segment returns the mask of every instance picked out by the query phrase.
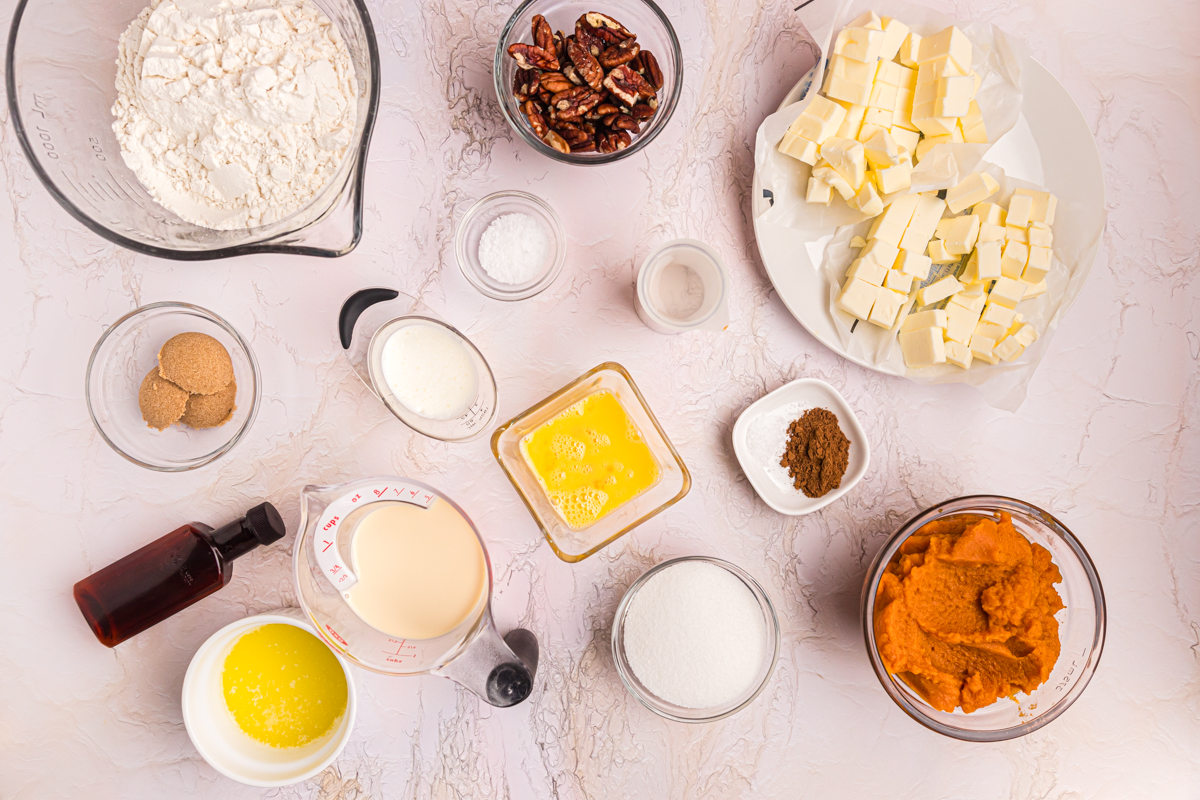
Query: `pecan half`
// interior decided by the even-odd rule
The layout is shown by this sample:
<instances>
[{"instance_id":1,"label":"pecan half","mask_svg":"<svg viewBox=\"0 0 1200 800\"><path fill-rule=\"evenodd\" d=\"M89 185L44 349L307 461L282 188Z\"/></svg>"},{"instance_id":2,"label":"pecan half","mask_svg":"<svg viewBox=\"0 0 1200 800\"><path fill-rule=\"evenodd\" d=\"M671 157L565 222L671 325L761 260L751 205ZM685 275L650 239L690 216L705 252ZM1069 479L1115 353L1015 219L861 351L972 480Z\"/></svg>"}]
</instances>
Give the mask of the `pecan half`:
<instances>
[{"instance_id":1,"label":"pecan half","mask_svg":"<svg viewBox=\"0 0 1200 800\"><path fill-rule=\"evenodd\" d=\"M569 38L567 44L567 52L579 75L594 91L601 88L604 77L604 72L600 64L587 48L580 44L574 38Z\"/></svg>"},{"instance_id":2,"label":"pecan half","mask_svg":"<svg viewBox=\"0 0 1200 800\"><path fill-rule=\"evenodd\" d=\"M548 130L543 134L542 139L547 145L560 152L565 153L570 153L571 151L569 146L563 138L553 130Z\"/></svg>"},{"instance_id":3,"label":"pecan half","mask_svg":"<svg viewBox=\"0 0 1200 800\"><path fill-rule=\"evenodd\" d=\"M576 22L575 35L577 41L591 52L593 56L599 56L606 46L606 42L596 35L595 29L586 22L586 14Z\"/></svg>"},{"instance_id":4,"label":"pecan half","mask_svg":"<svg viewBox=\"0 0 1200 800\"><path fill-rule=\"evenodd\" d=\"M513 57L521 69L536 69L556 71L561 67L556 53L545 50L539 47L522 43L516 43L508 47L508 54Z\"/></svg>"},{"instance_id":5,"label":"pecan half","mask_svg":"<svg viewBox=\"0 0 1200 800\"><path fill-rule=\"evenodd\" d=\"M600 12L587 12L584 16L585 21L595 29L598 36L612 43L635 37L627 28L613 18Z\"/></svg>"},{"instance_id":6,"label":"pecan half","mask_svg":"<svg viewBox=\"0 0 1200 800\"><path fill-rule=\"evenodd\" d=\"M536 78L538 73L521 69L514 71L513 86L513 93L519 103L523 102L529 97L530 93L529 86L531 79Z\"/></svg>"},{"instance_id":7,"label":"pecan half","mask_svg":"<svg viewBox=\"0 0 1200 800\"><path fill-rule=\"evenodd\" d=\"M521 104L521 112L527 116L531 116L534 114L540 114L544 110L542 105L537 100L529 99Z\"/></svg>"},{"instance_id":8,"label":"pecan half","mask_svg":"<svg viewBox=\"0 0 1200 800\"><path fill-rule=\"evenodd\" d=\"M556 50L554 39L554 35L545 17L539 14L534 16L531 22L532 30L532 34L535 46L548 52L555 52Z\"/></svg>"},{"instance_id":9,"label":"pecan half","mask_svg":"<svg viewBox=\"0 0 1200 800\"><path fill-rule=\"evenodd\" d=\"M643 122L653 117L655 113L655 109L646 104L639 103L629 108L628 115L637 122Z\"/></svg>"},{"instance_id":10,"label":"pecan half","mask_svg":"<svg viewBox=\"0 0 1200 800\"><path fill-rule=\"evenodd\" d=\"M604 117L619 113L620 109L612 103L603 102L591 111L584 117L589 120L598 120Z\"/></svg>"},{"instance_id":11,"label":"pecan half","mask_svg":"<svg viewBox=\"0 0 1200 800\"><path fill-rule=\"evenodd\" d=\"M540 113L528 115L531 128L538 137L544 140L547 133L550 129L546 118Z\"/></svg>"},{"instance_id":12,"label":"pecan half","mask_svg":"<svg viewBox=\"0 0 1200 800\"><path fill-rule=\"evenodd\" d=\"M649 50L641 50L636 65L631 65L638 73L645 77L648 82L656 91L660 91L664 85L664 81L661 69L655 56Z\"/></svg>"},{"instance_id":13,"label":"pecan half","mask_svg":"<svg viewBox=\"0 0 1200 800\"><path fill-rule=\"evenodd\" d=\"M601 102L604 96L586 87L572 87L572 88L554 95L552 99L552 104L556 110L556 114L558 118L569 121L577 120Z\"/></svg>"},{"instance_id":14,"label":"pecan half","mask_svg":"<svg viewBox=\"0 0 1200 800\"><path fill-rule=\"evenodd\" d=\"M640 133L640 127L636 121L630 116L626 114L614 114L607 117L603 120L605 125L615 130L629 131L632 135Z\"/></svg>"},{"instance_id":15,"label":"pecan half","mask_svg":"<svg viewBox=\"0 0 1200 800\"><path fill-rule=\"evenodd\" d=\"M594 139L588 139L588 140L578 145L572 145L570 149L572 153L595 152L597 148L596 143Z\"/></svg>"},{"instance_id":16,"label":"pecan half","mask_svg":"<svg viewBox=\"0 0 1200 800\"><path fill-rule=\"evenodd\" d=\"M628 132L622 131L610 131L597 136L597 149L602 153L612 153L624 149L630 145L632 140Z\"/></svg>"},{"instance_id":17,"label":"pecan half","mask_svg":"<svg viewBox=\"0 0 1200 800\"><path fill-rule=\"evenodd\" d=\"M544 72L539 77L539 83L542 88L553 93L560 92L570 88L575 85L560 72Z\"/></svg>"},{"instance_id":18,"label":"pecan half","mask_svg":"<svg viewBox=\"0 0 1200 800\"><path fill-rule=\"evenodd\" d=\"M653 88L643 77L626 65L621 65L610 71L603 82L603 86L626 105L632 107L640 97L653 98L656 94Z\"/></svg>"},{"instance_id":19,"label":"pecan half","mask_svg":"<svg viewBox=\"0 0 1200 800\"><path fill-rule=\"evenodd\" d=\"M634 60L640 54L640 46L635 39L627 39L605 49L598 58L599 63L606 69L611 69Z\"/></svg>"},{"instance_id":20,"label":"pecan half","mask_svg":"<svg viewBox=\"0 0 1200 800\"><path fill-rule=\"evenodd\" d=\"M562 73L575 85L584 86L584 81L579 75L573 64L567 63L562 69Z\"/></svg>"},{"instance_id":21,"label":"pecan half","mask_svg":"<svg viewBox=\"0 0 1200 800\"><path fill-rule=\"evenodd\" d=\"M570 123L562 122L555 127L555 129L569 145L573 148L586 142L593 138L581 128Z\"/></svg>"}]
</instances>

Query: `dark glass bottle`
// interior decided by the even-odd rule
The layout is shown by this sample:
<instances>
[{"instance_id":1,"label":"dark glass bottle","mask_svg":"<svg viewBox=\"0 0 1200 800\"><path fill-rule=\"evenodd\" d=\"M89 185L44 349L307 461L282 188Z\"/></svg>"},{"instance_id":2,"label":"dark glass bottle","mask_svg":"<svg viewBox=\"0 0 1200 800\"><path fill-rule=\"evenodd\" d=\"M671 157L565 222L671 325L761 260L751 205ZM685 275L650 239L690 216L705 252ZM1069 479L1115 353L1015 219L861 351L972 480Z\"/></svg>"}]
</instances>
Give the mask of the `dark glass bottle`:
<instances>
[{"instance_id":1,"label":"dark glass bottle","mask_svg":"<svg viewBox=\"0 0 1200 800\"><path fill-rule=\"evenodd\" d=\"M285 536L286 530L278 512L270 503L263 503L249 510L245 516L215 530L201 523L188 523L75 584L74 597L87 622L101 643L112 647L149 628L228 584L232 577L232 561L260 545L270 544Z\"/></svg>"}]
</instances>

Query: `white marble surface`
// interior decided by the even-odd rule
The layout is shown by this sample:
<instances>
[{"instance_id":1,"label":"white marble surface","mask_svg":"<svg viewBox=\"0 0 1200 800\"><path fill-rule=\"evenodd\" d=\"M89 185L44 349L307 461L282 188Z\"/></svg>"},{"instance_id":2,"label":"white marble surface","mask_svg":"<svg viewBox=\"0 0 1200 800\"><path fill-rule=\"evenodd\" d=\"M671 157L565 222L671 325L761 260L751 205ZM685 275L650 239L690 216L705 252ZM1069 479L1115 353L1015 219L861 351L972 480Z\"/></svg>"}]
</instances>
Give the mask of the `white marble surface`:
<instances>
[{"instance_id":1,"label":"white marble surface","mask_svg":"<svg viewBox=\"0 0 1200 800\"><path fill-rule=\"evenodd\" d=\"M809 63L796 0L666 0L686 53L686 89L673 123L652 147L619 165L591 171L555 166L517 142L498 112L489 77L494 38L513 3L376 1L371 4L383 56L384 98L371 152L365 237L355 253L336 261L266 256L206 264L179 264L134 255L106 243L71 220L36 181L7 123L0 131L0 477L5 576L0 590L0 798L268 797L297 798L618 797L1195 798L1200 792L1200 297L1192 282L1198 271L1200 16L1194 1L929 0L959 17L985 17L1020 35L1071 91L1091 124L1104 161L1110 214L1104 246L1086 288L1063 322L1018 414L993 411L968 387L921 387L851 366L819 345L785 312L758 263L748 216L753 130ZM232 586L113 651L96 644L69 596L73 582L190 518L219 524L266 497L296 526L299 486L379 473L417 475L453 494L481 524L497 569L496 613L503 626L528 625L541 638L543 663L533 699L510 711L490 709L448 681L360 675L360 721L345 754L317 780L277 791L238 786L206 765L190 744L180 718L180 687L191 653L215 629L246 614L293 604L289 539L239 560ZM889 531L917 510L956 494L1009 493L1053 510L1080 536L1097 563L1109 600L1109 638L1098 673L1082 699L1046 730L1002 745L970 745L943 738L911 722L883 693L866 660L857 612L865 567ZM684 502L588 561L569 566L551 553L481 441L452 447L413 435L366 392L340 358L333 331L339 300L358 288L379 283L416 293L471 335L497 371L504 419L601 361L618 360L631 371L691 469L695 485ZM153 474L120 460L95 433L83 403L83 367L103 327L134 306L173 298L215 309L248 336L263 368L264 404L248 439L218 464L184 475ZM685 727L656 718L624 694L609 653L610 618L623 589L650 564L687 552L720 555L756 574L777 602L785 635L779 666L767 691L748 711L715 725ZM729 431L738 413L765 392L800 375L831 381L857 410L871 439L872 467L855 492L816 515L787 519L755 497L733 458ZM557 207L571 238L568 266L549 292L517 305L485 300L456 271L451 246L455 222L475 199L501 188L529 189ZM658 241L689 234L716 246L732 268L732 324L726 333L666 337L647 331L632 311L633 266Z\"/></svg>"}]
</instances>

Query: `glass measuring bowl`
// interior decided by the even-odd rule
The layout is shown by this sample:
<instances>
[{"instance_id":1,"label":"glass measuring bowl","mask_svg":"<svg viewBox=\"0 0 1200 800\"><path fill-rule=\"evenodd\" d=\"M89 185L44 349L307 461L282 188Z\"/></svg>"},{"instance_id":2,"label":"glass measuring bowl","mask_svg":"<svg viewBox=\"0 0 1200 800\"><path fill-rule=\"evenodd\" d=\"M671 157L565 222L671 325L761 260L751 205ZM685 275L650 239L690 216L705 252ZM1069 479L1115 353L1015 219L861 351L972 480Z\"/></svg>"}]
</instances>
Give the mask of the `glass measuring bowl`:
<instances>
[{"instance_id":1,"label":"glass measuring bowl","mask_svg":"<svg viewBox=\"0 0 1200 800\"><path fill-rule=\"evenodd\" d=\"M493 575L486 546L470 518L458 505L429 485L409 478L388 476L365 478L335 486L305 486L301 493L301 523L294 550L294 575L301 606L327 645L359 667L384 674L406 676L433 674L456 681L492 705L505 707L517 704L530 695L537 666L538 648L536 639L531 632L519 628L500 638L490 611ZM486 567L486 589L475 609L454 629L435 639L401 639L385 633L366 623L347 602L344 593L356 580L351 543L358 524L373 510L387 503L409 503L424 507L432 503L448 503L467 523L479 541Z\"/></svg>"},{"instance_id":2,"label":"glass measuring bowl","mask_svg":"<svg viewBox=\"0 0 1200 800\"><path fill-rule=\"evenodd\" d=\"M203 260L266 252L277 252L330 257L343 255L357 246L362 228L363 180L367 151L379 101L380 74L379 57L373 27L363 0L313 0L338 28L350 54L359 85L355 132L337 173L308 206L277 222L251 229L218 231L188 223L153 200L124 162L112 126L118 39L149 0L21 0L13 17L6 60L6 80L9 109L22 149L42 183L70 214L94 232L119 245L153 256L183 260Z\"/></svg>"},{"instance_id":3,"label":"glass measuring bowl","mask_svg":"<svg viewBox=\"0 0 1200 800\"><path fill-rule=\"evenodd\" d=\"M425 436L449 442L469 441L481 435L489 428L498 408L497 386L492 372L484 356L465 335L441 319L418 299L391 289L376 287L355 292L343 303L339 316L339 339L351 366L370 391L409 427ZM433 324L445 329L459 341L474 366L477 378L477 394L470 406L459 416L445 420L424 417L408 409L392 392L383 376L382 357L384 346L391 335L403 327L415 324Z\"/></svg>"}]
</instances>

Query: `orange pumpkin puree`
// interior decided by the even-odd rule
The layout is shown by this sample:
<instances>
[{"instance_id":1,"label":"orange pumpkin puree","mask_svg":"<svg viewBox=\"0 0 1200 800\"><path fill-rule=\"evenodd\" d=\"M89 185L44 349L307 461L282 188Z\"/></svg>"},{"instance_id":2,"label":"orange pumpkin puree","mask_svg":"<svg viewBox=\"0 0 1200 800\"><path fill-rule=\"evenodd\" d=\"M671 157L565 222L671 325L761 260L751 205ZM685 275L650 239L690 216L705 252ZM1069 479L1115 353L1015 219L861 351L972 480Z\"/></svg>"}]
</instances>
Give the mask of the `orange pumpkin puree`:
<instances>
[{"instance_id":1,"label":"orange pumpkin puree","mask_svg":"<svg viewBox=\"0 0 1200 800\"><path fill-rule=\"evenodd\" d=\"M1014 528L1009 514L1001 512L998 520L976 515L957 515L928 523L903 543L896 558L887 567L879 585L874 612L876 643L886 668L910 686L932 706L947 713L960 706L966 714L1020 692L1030 693L1047 680L1061 650L1055 613L1065 607L1053 585L1063 580L1047 549L1022 537Z\"/></svg>"}]
</instances>

